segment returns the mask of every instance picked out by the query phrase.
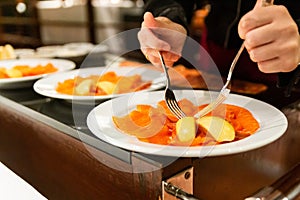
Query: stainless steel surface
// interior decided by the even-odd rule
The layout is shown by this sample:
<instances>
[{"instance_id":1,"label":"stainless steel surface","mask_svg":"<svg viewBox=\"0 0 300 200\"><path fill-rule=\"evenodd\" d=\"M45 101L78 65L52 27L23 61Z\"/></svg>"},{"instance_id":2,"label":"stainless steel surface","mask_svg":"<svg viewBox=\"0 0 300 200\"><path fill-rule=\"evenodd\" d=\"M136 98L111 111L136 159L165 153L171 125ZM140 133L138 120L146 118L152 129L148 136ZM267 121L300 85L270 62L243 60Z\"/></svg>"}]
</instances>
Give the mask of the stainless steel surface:
<instances>
[{"instance_id":1,"label":"stainless steel surface","mask_svg":"<svg viewBox=\"0 0 300 200\"><path fill-rule=\"evenodd\" d=\"M168 107L173 114L179 119L180 119L186 116L184 112L183 112L179 106L174 93L171 88L170 80L167 67L166 66L163 58L161 54L161 52L158 52L159 57L161 62L162 68L163 68L166 79L165 97L165 100Z\"/></svg>"}]
</instances>

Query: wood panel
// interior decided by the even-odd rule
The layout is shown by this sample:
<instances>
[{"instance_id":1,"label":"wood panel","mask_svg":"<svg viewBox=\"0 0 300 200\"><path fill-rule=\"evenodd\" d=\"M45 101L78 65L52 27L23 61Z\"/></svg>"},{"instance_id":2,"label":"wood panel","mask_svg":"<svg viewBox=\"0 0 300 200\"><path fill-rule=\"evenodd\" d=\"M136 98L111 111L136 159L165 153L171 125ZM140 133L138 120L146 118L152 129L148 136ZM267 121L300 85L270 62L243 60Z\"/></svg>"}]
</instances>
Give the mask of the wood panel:
<instances>
[{"instance_id":1,"label":"wood panel","mask_svg":"<svg viewBox=\"0 0 300 200\"><path fill-rule=\"evenodd\" d=\"M11 108L0 104L0 160L35 187L39 191L49 199L142 199L150 194L154 197L158 197L161 190L158 186L161 182L161 174L160 170L145 174L143 174L141 179L138 174L133 173L133 169L131 165L81 142L76 139L42 123ZM144 165L141 160L136 159L139 165Z\"/></svg>"}]
</instances>

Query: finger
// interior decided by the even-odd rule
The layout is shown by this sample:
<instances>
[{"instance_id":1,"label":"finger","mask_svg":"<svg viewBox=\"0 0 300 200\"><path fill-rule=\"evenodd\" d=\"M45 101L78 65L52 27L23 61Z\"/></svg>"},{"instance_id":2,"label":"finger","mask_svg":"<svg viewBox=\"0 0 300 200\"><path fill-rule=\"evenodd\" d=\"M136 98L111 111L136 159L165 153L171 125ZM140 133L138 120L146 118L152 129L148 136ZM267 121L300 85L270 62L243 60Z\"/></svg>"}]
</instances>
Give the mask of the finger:
<instances>
[{"instance_id":1,"label":"finger","mask_svg":"<svg viewBox=\"0 0 300 200\"><path fill-rule=\"evenodd\" d=\"M251 49L252 50L248 51L250 57L252 61L256 62L260 62L273 59L279 56L278 55L276 52L272 51L266 51L266 49L268 49L273 48L271 47L275 45L273 44L268 44L266 45Z\"/></svg>"},{"instance_id":2,"label":"finger","mask_svg":"<svg viewBox=\"0 0 300 200\"><path fill-rule=\"evenodd\" d=\"M280 56L274 57L272 59L264 60L258 62L259 68L262 72L270 73L279 72L288 72L294 70L298 65L298 59L296 58L291 58L290 53L291 52L286 52L286 54L280 54Z\"/></svg>"},{"instance_id":3,"label":"finger","mask_svg":"<svg viewBox=\"0 0 300 200\"><path fill-rule=\"evenodd\" d=\"M272 5L274 1L268 0L257 0L256 5L255 3L254 9L256 9L260 7L264 7Z\"/></svg>"},{"instance_id":4,"label":"finger","mask_svg":"<svg viewBox=\"0 0 300 200\"><path fill-rule=\"evenodd\" d=\"M254 8L254 9L258 9L257 8L262 6L264 1L265 0L257 0L255 5Z\"/></svg>"},{"instance_id":5,"label":"finger","mask_svg":"<svg viewBox=\"0 0 300 200\"><path fill-rule=\"evenodd\" d=\"M248 51L253 49L254 48L264 45L269 44L275 41L276 39L276 35L274 34L269 34L271 29L272 29L271 25L266 25L266 26L255 29L247 33L245 39L245 47L246 47Z\"/></svg>"},{"instance_id":6,"label":"finger","mask_svg":"<svg viewBox=\"0 0 300 200\"><path fill-rule=\"evenodd\" d=\"M255 62L259 63L259 67L261 71L268 73L275 72L285 72L292 71L298 64L298 57L292 55L297 55L298 50L298 46L297 44L296 46L294 42L286 41L283 42L277 41L270 43L253 49L249 51L250 58Z\"/></svg>"},{"instance_id":7,"label":"finger","mask_svg":"<svg viewBox=\"0 0 300 200\"><path fill-rule=\"evenodd\" d=\"M169 29L168 30L168 26L170 22L168 19L163 18L159 17L155 18L154 17L151 12L146 12L144 15L144 20L142 24L142 27L146 27L148 28L157 35L165 34Z\"/></svg>"},{"instance_id":8,"label":"finger","mask_svg":"<svg viewBox=\"0 0 300 200\"><path fill-rule=\"evenodd\" d=\"M265 73L271 73L284 72L288 72L294 70L297 66L297 64L289 62L289 60L288 59L284 59L284 57L279 57L269 60L267 60L260 62L257 63L259 70Z\"/></svg>"},{"instance_id":9,"label":"finger","mask_svg":"<svg viewBox=\"0 0 300 200\"><path fill-rule=\"evenodd\" d=\"M165 52L167 51L164 51L163 50L162 55L164 59L165 60L171 62L175 62L182 56L177 53L175 53L171 51Z\"/></svg>"},{"instance_id":10,"label":"finger","mask_svg":"<svg viewBox=\"0 0 300 200\"><path fill-rule=\"evenodd\" d=\"M162 40L161 40L154 34L153 33L150 29L146 28L142 28L138 33L138 40L140 41L141 47L142 48L149 48L156 49L162 51L168 51L171 49L170 45L166 42Z\"/></svg>"},{"instance_id":11,"label":"finger","mask_svg":"<svg viewBox=\"0 0 300 200\"><path fill-rule=\"evenodd\" d=\"M272 22L272 17L267 13L272 13L269 7L264 7L266 8L260 8L249 12L242 17L238 25L238 32L241 38L244 39L245 39L247 33L250 31L268 24L271 24Z\"/></svg>"},{"instance_id":12,"label":"finger","mask_svg":"<svg viewBox=\"0 0 300 200\"><path fill-rule=\"evenodd\" d=\"M151 12L146 12L144 15L144 26L148 27L148 28L152 27L156 27L156 21L154 17Z\"/></svg>"},{"instance_id":13,"label":"finger","mask_svg":"<svg viewBox=\"0 0 300 200\"><path fill-rule=\"evenodd\" d=\"M159 58L158 57L151 54L151 55L148 56L148 60L155 66L157 67L161 67L161 62Z\"/></svg>"},{"instance_id":14,"label":"finger","mask_svg":"<svg viewBox=\"0 0 300 200\"><path fill-rule=\"evenodd\" d=\"M257 64L260 71L266 73L274 73L278 72L278 67L277 69L279 58L274 58L274 59L262 61L263 62L258 62Z\"/></svg>"},{"instance_id":15,"label":"finger","mask_svg":"<svg viewBox=\"0 0 300 200\"><path fill-rule=\"evenodd\" d=\"M165 64L167 67L172 67L174 64L174 62L170 61L166 61Z\"/></svg>"},{"instance_id":16,"label":"finger","mask_svg":"<svg viewBox=\"0 0 300 200\"><path fill-rule=\"evenodd\" d=\"M147 60L148 60L152 63L161 63L159 62L160 60L158 56L158 51L154 49L148 48L142 48L141 50L145 56Z\"/></svg>"},{"instance_id":17,"label":"finger","mask_svg":"<svg viewBox=\"0 0 300 200\"><path fill-rule=\"evenodd\" d=\"M156 50L151 49L147 49L143 51L144 55L146 55L146 59L151 62L154 66L161 67L161 61L158 55L158 51ZM167 66L171 66L169 67L173 66L174 62L173 60L168 60L164 59L164 61L166 65Z\"/></svg>"}]
</instances>

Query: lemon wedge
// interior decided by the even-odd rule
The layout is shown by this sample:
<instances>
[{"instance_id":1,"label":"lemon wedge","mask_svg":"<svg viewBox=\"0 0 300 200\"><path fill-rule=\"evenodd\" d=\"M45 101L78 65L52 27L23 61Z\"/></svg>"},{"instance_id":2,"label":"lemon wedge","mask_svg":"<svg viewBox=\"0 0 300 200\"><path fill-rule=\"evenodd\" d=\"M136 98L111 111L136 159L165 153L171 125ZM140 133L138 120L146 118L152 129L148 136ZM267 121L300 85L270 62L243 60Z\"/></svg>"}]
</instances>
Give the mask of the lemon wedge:
<instances>
[{"instance_id":1,"label":"lemon wedge","mask_svg":"<svg viewBox=\"0 0 300 200\"><path fill-rule=\"evenodd\" d=\"M204 116L206 117L202 117L196 120L196 123L206 130L206 131L212 135L217 142L231 141L234 140L235 136L235 131L233 127L229 122L222 118L214 116Z\"/></svg>"},{"instance_id":2,"label":"lemon wedge","mask_svg":"<svg viewBox=\"0 0 300 200\"><path fill-rule=\"evenodd\" d=\"M196 134L196 122L194 117L184 117L180 119L179 119L176 124L176 132L177 138L180 142L187 143L185 142L190 142L195 138Z\"/></svg>"}]
</instances>

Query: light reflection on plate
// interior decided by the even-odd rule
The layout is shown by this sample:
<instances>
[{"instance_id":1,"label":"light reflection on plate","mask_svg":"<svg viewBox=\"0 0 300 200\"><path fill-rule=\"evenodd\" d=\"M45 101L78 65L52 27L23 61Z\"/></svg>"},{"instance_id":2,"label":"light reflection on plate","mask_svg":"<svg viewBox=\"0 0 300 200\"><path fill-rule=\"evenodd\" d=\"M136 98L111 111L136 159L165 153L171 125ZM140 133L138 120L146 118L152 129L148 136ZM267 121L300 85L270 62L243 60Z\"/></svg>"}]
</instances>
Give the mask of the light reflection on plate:
<instances>
[{"instance_id":1,"label":"light reflection on plate","mask_svg":"<svg viewBox=\"0 0 300 200\"><path fill-rule=\"evenodd\" d=\"M121 116L131 111L138 104L145 104L156 105L157 102L163 99L163 91L157 91L141 94L137 94L130 96L126 96L110 100L99 105L90 112L87 119L87 125L93 134L102 140L119 147L132 151L163 156L190 157L195 157L216 156L232 154L243 152L258 148L268 144L274 141L284 134L284 133L287 128L287 120L284 114L276 108L264 102L251 98L239 95L231 94L229 96L225 103L231 104L243 107L249 110L260 123L260 129L254 134L244 139L230 143L211 146L198 146L190 147L172 146L152 144L140 141L135 137L122 133L116 129L112 121L112 116ZM175 94L178 99L186 98L198 105L210 102L211 95L216 95L216 92L184 90L177 90Z\"/></svg>"},{"instance_id":2,"label":"light reflection on plate","mask_svg":"<svg viewBox=\"0 0 300 200\"><path fill-rule=\"evenodd\" d=\"M90 68L86 68L74 70L67 72L62 73L52 76L46 77L37 81L34 85L34 90L38 93L45 96L68 101L71 103L84 104L92 104L96 102L101 102L113 98L129 94L131 93L116 94L110 95L88 96L81 96L62 94L57 92L56 89L58 82L63 82L64 80L73 78L77 76L87 77L90 75L100 75L106 72L110 71L114 71L118 75L124 75L131 76L129 75L139 74L142 76L142 80L147 81L152 81L152 85L148 88L135 93L157 90L165 86L165 80L160 71L154 70L144 67L128 67L124 68L120 67L92 67Z\"/></svg>"},{"instance_id":3,"label":"light reflection on plate","mask_svg":"<svg viewBox=\"0 0 300 200\"><path fill-rule=\"evenodd\" d=\"M54 74L64 71L70 70L75 68L76 67L74 62L68 60L62 59L15 59L11 60L6 60L0 61L0 67L3 67L9 69L17 65L28 65L32 67L34 67L40 64L42 65L46 65L47 63L51 63L59 70ZM0 89L15 89L19 88L32 87L33 83L37 80L50 74L42 74L40 75L29 76L17 78L6 78L0 79Z\"/></svg>"}]
</instances>

